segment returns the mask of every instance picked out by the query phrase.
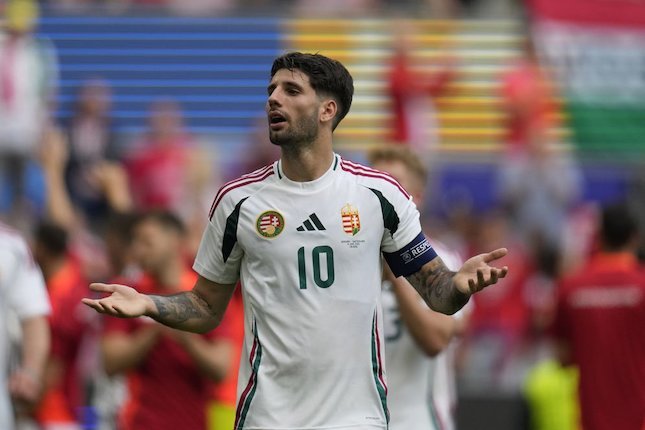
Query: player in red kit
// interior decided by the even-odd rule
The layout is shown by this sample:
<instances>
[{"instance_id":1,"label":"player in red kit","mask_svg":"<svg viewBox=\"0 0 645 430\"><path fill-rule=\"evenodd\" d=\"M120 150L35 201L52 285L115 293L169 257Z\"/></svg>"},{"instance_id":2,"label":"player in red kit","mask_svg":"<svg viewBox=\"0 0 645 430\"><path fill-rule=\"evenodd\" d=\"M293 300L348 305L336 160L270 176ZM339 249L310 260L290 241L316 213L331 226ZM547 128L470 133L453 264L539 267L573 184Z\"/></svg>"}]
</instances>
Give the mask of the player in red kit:
<instances>
[{"instance_id":1,"label":"player in red kit","mask_svg":"<svg viewBox=\"0 0 645 430\"><path fill-rule=\"evenodd\" d=\"M636 257L637 231L635 220L623 205L607 207L603 212L600 236L602 249L576 274L562 281L560 288L555 330L561 344L562 359L577 364L580 374L579 391L582 425L585 430L641 430L645 424L645 335L645 274Z\"/></svg>"}]
</instances>

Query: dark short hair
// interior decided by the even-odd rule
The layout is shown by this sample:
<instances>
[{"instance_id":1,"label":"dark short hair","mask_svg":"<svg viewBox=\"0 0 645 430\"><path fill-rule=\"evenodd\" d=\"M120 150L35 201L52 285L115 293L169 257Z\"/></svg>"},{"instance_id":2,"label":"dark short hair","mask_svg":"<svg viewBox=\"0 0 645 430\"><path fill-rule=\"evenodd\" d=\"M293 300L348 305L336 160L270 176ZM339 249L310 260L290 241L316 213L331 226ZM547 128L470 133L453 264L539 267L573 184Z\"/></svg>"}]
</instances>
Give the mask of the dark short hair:
<instances>
[{"instance_id":1,"label":"dark short hair","mask_svg":"<svg viewBox=\"0 0 645 430\"><path fill-rule=\"evenodd\" d=\"M105 237L110 236L117 238L122 243L127 244L131 242L132 238L132 233L134 228L138 222L140 217L139 213L124 211L126 212L116 211L109 213L106 221L104 233Z\"/></svg>"},{"instance_id":2,"label":"dark short hair","mask_svg":"<svg viewBox=\"0 0 645 430\"><path fill-rule=\"evenodd\" d=\"M630 240L634 239L638 232L638 228L636 219L628 206L624 203L614 203L603 208L602 213L600 234L603 245L609 250L618 250L629 244Z\"/></svg>"},{"instance_id":3,"label":"dark short hair","mask_svg":"<svg viewBox=\"0 0 645 430\"><path fill-rule=\"evenodd\" d=\"M34 234L35 242L45 250L55 256L62 256L67 253L68 245L68 233L64 228L57 224L50 221L44 221L37 225Z\"/></svg>"},{"instance_id":4,"label":"dark short hair","mask_svg":"<svg viewBox=\"0 0 645 430\"><path fill-rule=\"evenodd\" d=\"M163 228L167 230L175 232L183 236L186 232L186 228L181 219L171 212L166 210L151 210L140 215L135 225L136 228L143 223L149 221L155 222Z\"/></svg>"},{"instance_id":5,"label":"dark short hair","mask_svg":"<svg viewBox=\"0 0 645 430\"><path fill-rule=\"evenodd\" d=\"M275 76L278 70L284 69L293 70L297 69L305 74L309 77L310 84L319 96L323 95L332 97L336 102L338 106L338 110L332 124L332 129L335 129L342 119L346 116L350 109L354 91L353 78L343 64L338 61L319 54L313 54L297 52L290 52L279 57L274 60L271 71L271 77Z\"/></svg>"}]
</instances>

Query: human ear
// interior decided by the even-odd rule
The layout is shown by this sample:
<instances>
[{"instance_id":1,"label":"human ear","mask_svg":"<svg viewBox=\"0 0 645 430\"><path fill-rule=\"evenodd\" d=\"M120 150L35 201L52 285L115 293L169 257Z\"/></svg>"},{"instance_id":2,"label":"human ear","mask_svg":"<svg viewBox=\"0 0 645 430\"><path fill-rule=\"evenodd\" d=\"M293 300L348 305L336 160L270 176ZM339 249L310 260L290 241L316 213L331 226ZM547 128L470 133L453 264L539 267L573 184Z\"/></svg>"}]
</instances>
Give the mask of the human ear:
<instances>
[{"instance_id":1,"label":"human ear","mask_svg":"<svg viewBox=\"0 0 645 430\"><path fill-rule=\"evenodd\" d=\"M332 99L327 99L322 102L320 108L320 121L323 122L333 121L338 111L338 107L336 101Z\"/></svg>"}]
</instances>

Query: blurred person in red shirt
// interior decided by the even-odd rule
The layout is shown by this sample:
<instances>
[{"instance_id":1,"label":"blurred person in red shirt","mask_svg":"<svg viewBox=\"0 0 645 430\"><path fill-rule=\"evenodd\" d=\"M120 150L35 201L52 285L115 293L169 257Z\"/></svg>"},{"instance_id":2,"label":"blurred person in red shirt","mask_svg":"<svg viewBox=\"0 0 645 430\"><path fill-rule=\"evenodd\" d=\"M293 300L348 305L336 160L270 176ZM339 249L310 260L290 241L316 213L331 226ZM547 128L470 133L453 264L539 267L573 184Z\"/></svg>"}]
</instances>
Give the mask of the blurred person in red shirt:
<instances>
[{"instance_id":1,"label":"blurred person in red shirt","mask_svg":"<svg viewBox=\"0 0 645 430\"><path fill-rule=\"evenodd\" d=\"M187 227L190 252L196 253L202 235L203 225L203 213L209 208L212 201L211 189L213 185L218 185L220 169L213 165L217 160L212 144L206 151L201 145L199 139L185 130L180 107L174 100L163 99L155 102L150 106L149 128L146 134L133 144L133 149L125 158L132 196L136 209L144 211L158 209L168 210L178 215Z\"/></svg>"},{"instance_id":2,"label":"blurred person in red shirt","mask_svg":"<svg viewBox=\"0 0 645 430\"><path fill-rule=\"evenodd\" d=\"M228 375L231 359L231 347L225 325L206 335L196 335L167 328L148 318L122 319L107 317L105 321L105 333L102 341L103 363L108 374L126 373L128 380L128 397L121 411L119 420L121 429L204 429L206 425L207 404L212 397L212 381L221 381ZM169 212L158 211L144 214L134 227L133 254L145 273L137 286L138 291L149 294L171 294L190 290L198 277L186 264L184 258L185 230L180 220Z\"/></svg>"},{"instance_id":3,"label":"blurred person in red shirt","mask_svg":"<svg viewBox=\"0 0 645 430\"><path fill-rule=\"evenodd\" d=\"M509 153L522 152L530 143L541 144L553 139L549 135L558 124L556 115L557 107L550 83L540 64L531 35L527 34L523 42L523 55L513 63L501 77L501 87L502 105L506 118L506 127L507 131L505 139Z\"/></svg>"},{"instance_id":4,"label":"blurred person in red shirt","mask_svg":"<svg viewBox=\"0 0 645 430\"><path fill-rule=\"evenodd\" d=\"M449 57L442 60L442 65L435 71L431 73L422 69L426 64L420 61L415 52L416 47L410 22L403 22L397 26L398 32L395 37L393 54L389 62L389 70L387 80L388 91L392 101L392 132L391 137L394 143L410 145L416 152L423 152L436 146L438 142L438 124L436 108L433 99L445 91L446 86L454 79L455 72L454 59Z\"/></svg>"},{"instance_id":5,"label":"blurred person in red shirt","mask_svg":"<svg viewBox=\"0 0 645 430\"><path fill-rule=\"evenodd\" d=\"M47 366L45 381L45 394L36 412L37 419L44 429L60 426L71 429L77 428L79 408L85 404L85 376L82 369L83 343L94 316L78 305L78 301L84 296L87 282L82 273L79 263L68 252L68 235L66 230L54 223L42 223L37 227L35 235L34 257L42 269L51 303L52 311L50 318L52 337L52 351Z\"/></svg>"},{"instance_id":6,"label":"blurred person in red shirt","mask_svg":"<svg viewBox=\"0 0 645 430\"><path fill-rule=\"evenodd\" d=\"M472 234L471 248L467 252L477 253L482 248L491 244L508 243L509 254L502 259L503 263L514 270L505 279L499 282L495 290L483 291L473 298L474 305L467 331L462 342L459 360L464 384L473 389L500 387L504 389L519 390L523 375L517 371L521 360L521 356L528 339L531 319L531 307L527 296L526 283L535 271L530 252L524 245L515 239L504 215L498 211L492 211L483 216L478 228Z\"/></svg>"},{"instance_id":7,"label":"blurred person in red shirt","mask_svg":"<svg viewBox=\"0 0 645 430\"><path fill-rule=\"evenodd\" d=\"M215 383L212 398L208 411L208 428L211 430L217 430L233 428L235 421L237 398L237 389L238 375L242 353L242 349L244 338L244 314L243 301L241 289L241 284L238 284L223 317L222 323L227 327L229 338L232 348L230 366L228 373L224 379Z\"/></svg>"},{"instance_id":8,"label":"blurred person in red shirt","mask_svg":"<svg viewBox=\"0 0 645 430\"><path fill-rule=\"evenodd\" d=\"M638 241L637 222L624 204L608 206L603 210L600 229L601 250L591 257L586 266L576 273L562 280L560 285L554 333L560 342L559 350L562 362L577 364L580 373L579 390L582 423L584 430L640 430L645 422L645 337L642 332L645 327L645 273L637 260L635 252Z\"/></svg>"},{"instance_id":9,"label":"blurred person in red shirt","mask_svg":"<svg viewBox=\"0 0 645 430\"><path fill-rule=\"evenodd\" d=\"M126 161L133 195L136 206L141 210L160 209L170 210L182 214L186 201L194 194L200 195L200 190L195 187L207 185L201 181L192 187L188 185L195 175L203 175L207 166L202 163L210 157L198 150L197 139L185 131L179 105L171 100L159 100L150 106L149 129L145 136L135 142L133 151L126 157ZM186 192L190 189L191 193Z\"/></svg>"}]
</instances>

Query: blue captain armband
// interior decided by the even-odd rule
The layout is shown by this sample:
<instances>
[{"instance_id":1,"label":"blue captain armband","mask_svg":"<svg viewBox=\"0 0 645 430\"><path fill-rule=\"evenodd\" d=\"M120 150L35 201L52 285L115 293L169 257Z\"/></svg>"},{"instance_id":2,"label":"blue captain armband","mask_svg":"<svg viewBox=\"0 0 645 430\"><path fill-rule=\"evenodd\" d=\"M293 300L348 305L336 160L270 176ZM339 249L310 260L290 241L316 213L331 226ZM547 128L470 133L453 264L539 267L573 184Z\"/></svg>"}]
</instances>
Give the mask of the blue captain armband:
<instances>
[{"instance_id":1,"label":"blue captain armband","mask_svg":"<svg viewBox=\"0 0 645 430\"><path fill-rule=\"evenodd\" d=\"M391 253L382 252L384 257L395 276L408 276L419 271L423 265L433 260L437 255L425 236L422 231L415 239L398 251Z\"/></svg>"}]
</instances>

